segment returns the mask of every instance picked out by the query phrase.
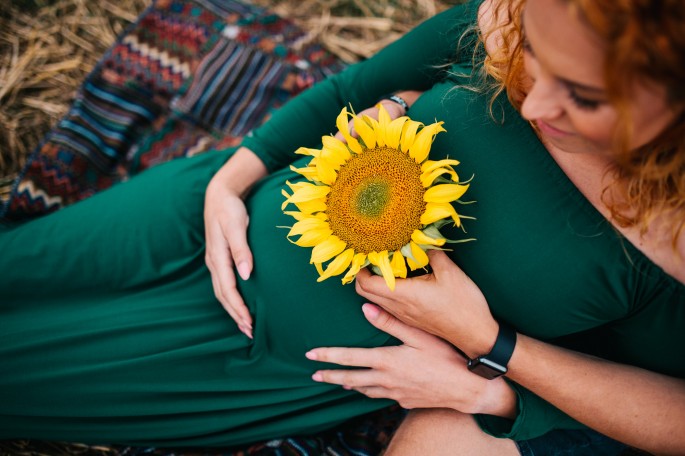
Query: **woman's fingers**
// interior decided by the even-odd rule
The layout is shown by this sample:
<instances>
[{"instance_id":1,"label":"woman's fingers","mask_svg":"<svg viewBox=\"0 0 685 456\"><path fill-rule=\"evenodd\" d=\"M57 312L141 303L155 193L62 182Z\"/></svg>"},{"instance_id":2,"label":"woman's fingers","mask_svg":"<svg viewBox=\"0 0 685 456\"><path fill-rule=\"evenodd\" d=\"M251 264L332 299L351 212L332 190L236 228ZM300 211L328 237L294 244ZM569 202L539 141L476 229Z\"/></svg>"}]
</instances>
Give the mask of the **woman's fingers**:
<instances>
[{"instance_id":1,"label":"woman's fingers","mask_svg":"<svg viewBox=\"0 0 685 456\"><path fill-rule=\"evenodd\" d=\"M385 310L373 304L367 303L362 306L364 314L369 322L378 329L400 340L406 345L413 346L417 346L423 341L433 336L419 329L406 324Z\"/></svg>"},{"instance_id":2,"label":"woman's fingers","mask_svg":"<svg viewBox=\"0 0 685 456\"><path fill-rule=\"evenodd\" d=\"M213 286L216 297L229 314L236 322L243 333L252 338L252 319L246 306L237 288L236 279L233 270L233 252L223 230L216 225L207 229L207 247L206 262L211 273ZM249 255L246 260L245 253L238 257L242 262L249 261L248 265L251 269L251 254L248 247L242 247L247 250Z\"/></svg>"},{"instance_id":3,"label":"woman's fingers","mask_svg":"<svg viewBox=\"0 0 685 456\"><path fill-rule=\"evenodd\" d=\"M252 270L253 258L247 242L247 228L249 221L246 213L243 224L236 221L227 223L224 233L225 238L228 240L228 247L233 261L240 276L244 280L248 280Z\"/></svg>"}]
</instances>

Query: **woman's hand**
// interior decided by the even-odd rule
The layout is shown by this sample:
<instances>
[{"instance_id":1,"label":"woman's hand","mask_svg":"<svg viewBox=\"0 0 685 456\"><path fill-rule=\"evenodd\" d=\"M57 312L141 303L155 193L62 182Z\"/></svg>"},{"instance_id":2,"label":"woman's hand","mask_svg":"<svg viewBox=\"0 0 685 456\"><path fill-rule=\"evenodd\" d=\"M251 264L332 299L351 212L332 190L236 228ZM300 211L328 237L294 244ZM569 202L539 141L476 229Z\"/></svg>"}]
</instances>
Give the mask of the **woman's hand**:
<instances>
[{"instance_id":1,"label":"woman's hand","mask_svg":"<svg viewBox=\"0 0 685 456\"><path fill-rule=\"evenodd\" d=\"M249 337L252 338L252 318L237 288L234 265L243 280L248 280L253 266L253 259L246 237L249 219L243 198L253 184L266 174L266 168L259 158L247 148L241 147L213 177L206 189L204 214L206 243L206 263L210 271L215 295L229 314L236 322L240 330Z\"/></svg>"},{"instance_id":2,"label":"woman's hand","mask_svg":"<svg viewBox=\"0 0 685 456\"><path fill-rule=\"evenodd\" d=\"M408 326L375 305L365 303L363 310L366 317L375 327L401 340L403 345L365 349L332 347L320 348L309 351L306 356L313 360L363 368L364 369L320 370L313 375L313 380L341 385L347 389L353 389L372 398L387 398L397 401L403 408L451 408L466 413L485 413L503 416L513 416L515 409L515 393L501 378L489 381L468 371L465 359L450 345L441 339L421 330Z\"/></svg>"},{"instance_id":3,"label":"woman's hand","mask_svg":"<svg viewBox=\"0 0 685 456\"><path fill-rule=\"evenodd\" d=\"M476 285L443 251L432 250L428 253L433 273L407 279L397 279L395 291L390 291L382 277L374 275L366 269L359 271L356 277L356 290L362 296L377 304L407 324L438 336L458 347L470 358L490 352L498 333L499 326L492 316L484 296Z\"/></svg>"}]
</instances>

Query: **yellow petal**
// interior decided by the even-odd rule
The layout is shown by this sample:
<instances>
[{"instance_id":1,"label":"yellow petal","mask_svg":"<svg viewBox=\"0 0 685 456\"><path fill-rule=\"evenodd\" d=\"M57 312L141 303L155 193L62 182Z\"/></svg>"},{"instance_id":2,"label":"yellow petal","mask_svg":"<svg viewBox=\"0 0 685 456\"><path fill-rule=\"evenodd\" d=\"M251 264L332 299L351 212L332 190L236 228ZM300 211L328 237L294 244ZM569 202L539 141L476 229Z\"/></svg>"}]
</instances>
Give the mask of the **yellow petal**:
<instances>
[{"instance_id":1,"label":"yellow petal","mask_svg":"<svg viewBox=\"0 0 685 456\"><path fill-rule=\"evenodd\" d=\"M302 220L307 217L309 217L309 215L298 211L284 211L284 214L290 216L294 218L298 221Z\"/></svg>"},{"instance_id":2,"label":"yellow petal","mask_svg":"<svg viewBox=\"0 0 685 456\"><path fill-rule=\"evenodd\" d=\"M319 180L316 167L308 166L301 168L296 168L292 165L290 165L290 169L295 172L302 175L309 180Z\"/></svg>"},{"instance_id":3,"label":"yellow petal","mask_svg":"<svg viewBox=\"0 0 685 456\"><path fill-rule=\"evenodd\" d=\"M378 111L378 119L375 119L366 115L366 114L362 116L366 122L370 125L376 133L376 144L380 147L385 147L385 127L390 121L390 117L385 109L382 104Z\"/></svg>"},{"instance_id":4,"label":"yellow petal","mask_svg":"<svg viewBox=\"0 0 685 456\"><path fill-rule=\"evenodd\" d=\"M317 149L313 149L304 147L299 147L296 151L295 149L295 154L306 155L314 157L318 157L320 155L321 151L322 150Z\"/></svg>"},{"instance_id":5,"label":"yellow petal","mask_svg":"<svg viewBox=\"0 0 685 456\"><path fill-rule=\"evenodd\" d=\"M324 221L328 220L327 214L320 212L316 214L312 214L295 211L284 211L283 213L292 217L297 221L300 221L309 218L314 217Z\"/></svg>"},{"instance_id":6,"label":"yellow petal","mask_svg":"<svg viewBox=\"0 0 685 456\"><path fill-rule=\"evenodd\" d=\"M306 232L314 230L318 230L322 229L325 230L330 228L328 222L321 219L317 217L308 217L295 223L291 228L287 236L291 236L300 235Z\"/></svg>"},{"instance_id":7,"label":"yellow petal","mask_svg":"<svg viewBox=\"0 0 685 456\"><path fill-rule=\"evenodd\" d=\"M411 120L408 120L403 126L402 136L401 143L401 149L407 153L410 149L412 144L413 144L416 137L416 133L419 127L423 126L423 124L419 122Z\"/></svg>"},{"instance_id":8,"label":"yellow petal","mask_svg":"<svg viewBox=\"0 0 685 456\"><path fill-rule=\"evenodd\" d=\"M332 235L333 231L329 229L322 230L315 230L303 233L297 241L290 241L295 244L302 247L313 247L319 244L324 241L330 236Z\"/></svg>"},{"instance_id":9,"label":"yellow petal","mask_svg":"<svg viewBox=\"0 0 685 456\"><path fill-rule=\"evenodd\" d=\"M350 268L343 278L341 283L345 284L350 283L356 276L356 275L364 264L366 263L367 257L364 253L358 253L354 255Z\"/></svg>"},{"instance_id":10,"label":"yellow petal","mask_svg":"<svg viewBox=\"0 0 685 456\"><path fill-rule=\"evenodd\" d=\"M399 250L394 252L390 263L394 276L396 277L407 278L407 270L406 263L404 257Z\"/></svg>"},{"instance_id":11,"label":"yellow petal","mask_svg":"<svg viewBox=\"0 0 685 456\"><path fill-rule=\"evenodd\" d=\"M447 240L443 238L434 238L429 236L421 230L416 230L412 233L411 240L418 244L430 245L439 246L443 246Z\"/></svg>"},{"instance_id":12,"label":"yellow petal","mask_svg":"<svg viewBox=\"0 0 685 456\"><path fill-rule=\"evenodd\" d=\"M371 263L379 267L382 273L384 279L387 285L391 291L394 291L395 285L395 277L392 269L387 251L383 251L381 252L373 252L369 253L368 258Z\"/></svg>"},{"instance_id":13,"label":"yellow petal","mask_svg":"<svg viewBox=\"0 0 685 456\"><path fill-rule=\"evenodd\" d=\"M421 182L423 187L427 188L431 186L437 177L441 176L443 174L448 174L452 177L452 181L458 182L458 176L454 170L447 168L439 168L427 173L422 173L420 177Z\"/></svg>"},{"instance_id":14,"label":"yellow petal","mask_svg":"<svg viewBox=\"0 0 685 456\"><path fill-rule=\"evenodd\" d=\"M320 157L316 164L315 170L317 179L321 182L327 185L332 185L336 180L338 175L336 170L340 168L332 163L327 159L323 157Z\"/></svg>"},{"instance_id":15,"label":"yellow petal","mask_svg":"<svg viewBox=\"0 0 685 456\"><path fill-rule=\"evenodd\" d=\"M353 119L354 129L359 135L366 148L371 149L376 146L376 133L374 129L360 117L356 116Z\"/></svg>"},{"instance_id":16,"label":"yellow petal","mask_svg":"<svg viewBox=\"0 0 685 456\"><path fill-rule=\"evenodd\" d=\"M318 199L325 197L330 191L330 187L326 186L316 185L307 183L303 183L303 185L296 189L293 193L288 200L293 203L304 202L311 200Z\"/></svg>"},{"instance_id":17,"label":"yellow petal","mask_svg":"<svg viewBox=\"0 0 685 456\"><path fill-rule=\"evenodd\" d=\"M353 258L354 254L354 249L349 248L340 254L332 261L331 261L323 274L320 273L320 277L316 280L320 282L330 277L341 274L349 265Z\"/></svg>"},{"instance_id":18,"label":"yellow petal","mask_svg":"<svg viewBox=\"0 0 685 456\"><path fill-rule=\"evenodd\" d=\"M395 119L386 126L385 133L385 141L387 146L396 149L399 147L404 124L409 119L405 116Z\"/></svg>"},{"instance_id":19,"label":"yellow petal","mask_svg":"<svg viewBox=\"0 0 685 456\"><path fill-rule=\"evenodd\" d=\"M291 183L290 181L286 181L286 183L292 191L295 191L301 188L312 186L313 184L305 182L301 182Z\"/></svg>"},{"instance_id":20,"label":"yellow petal","mask_svg":"<svg viewBox=\"0 0 685 456\"><path fill-rule=\"evenodd\" d=\"M328 237L325 241L315 246L312 250L310 261L310 263L324 263L342 252L346 247L346 243L338 238L339 237L333 235Z\"/></svg>"},{"instance_id":21,"label":"yellow petal","mask_svg":"<svg viewBox=\"0 0 685 456\"><path fill-rule=\"evenodd\" d=\"M409 154L417 163L421 164L428 156L430 148L435 136L440 132L446 131L442 126L443 122L439 122L432 124L425 127L417 134L415 139L409 150Z\"/></svg>"},{"instance_id":22,"label":"yellow petal","mask_svg":"<svg viewBox=\"0 0 685 456\"><path fill-rule=\"evenodd\" d=\"M323 136L322 141L324 149L322 151L322 156L339 166L348 161L351 157L350 151L346 145L335 137L329 136Z\"/></svg>"},{"instance_id":23,"label":"yellow petal","mask_svg":"<svg viewBox=\"0 0 685 456\"><path fill-rule=\"evenodd\" d=\"M347 108L345 107L338 116L336 120L336 126L345 139L346 143L352 151L358 154L362 152L361 146L356 138L352 137L349 131L349 125Z\"/></svg>"},{"instance_id":24,"label":"yellow petal","mask_svg":"<svg viewBox=\"0 0 685 456\"><path fill-rule=\"evenodd\" d=\"M451 169L451 165L457 165L461 162L453 159L444 159L436 161L432 160L426 160L421 166L421 171L425 173L426 172L430 172L438 168L446 167Z\"/></svg>"},{"instance_id":25,"label":"yellow petal","mask_svg":"<svg viewBox=\"0 0 685 456\"><path fill-rule=\"evenodd\" d=\"M454 220L456 226L461 226L460 219L453 206L449 203L427 203L425 211L421 216L420 223L424 225L428 225L442 219L450 217Z\"/></svg>"},{"instance_id":26,"label":"yellow petal","mask_svg":"<svg viewBox=\"0 0 685 456\"><path fill-rule=\"evenodd\" d=\"M427 255L423 249L419 245L412 241L410 241L410 245L412 256L416 263L417 268L422 268L429 264L429 259Z\"/></svg>"},{"instance_id":27,"label":"yellow petal","mask_svg":"<svg viewBox=\"0 0 685 456\"><path fill-rule=\"evenodd\" d=\"M324 211L327 209L326 200L322 198L323 199L317 199L301 202L295 203L295 206L302 212L308 214L313 214L317 212Z\"/></svg>"},{"instance_id":28,"label":"yellow petal","mask_svg":"<svg viewBox=\"0 0 685 456\"><path fill-rule=\"evenodd\" d=\"M451 184L440 184L427 189L424 194L424 202L445 203L457 200L467 191L469 185Z\"/></svg>"}]
</instances>

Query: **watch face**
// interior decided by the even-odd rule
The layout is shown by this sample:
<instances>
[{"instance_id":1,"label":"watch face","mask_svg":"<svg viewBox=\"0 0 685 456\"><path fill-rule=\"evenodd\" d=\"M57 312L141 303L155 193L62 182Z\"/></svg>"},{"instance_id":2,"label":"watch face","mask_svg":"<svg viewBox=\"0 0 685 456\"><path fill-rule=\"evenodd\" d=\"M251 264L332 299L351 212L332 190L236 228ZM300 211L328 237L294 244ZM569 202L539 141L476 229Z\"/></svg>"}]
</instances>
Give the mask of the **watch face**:
<instances>
[{"instance_id":1,"label":"watch face","mask_svg":"<svg viewBox=\"0 0 685 456\"><path fill-rule=\"evenodd\" d=\"M479 375L487 379L493 379L505 374L507 372L507 368L483 357L475 358L468 361L467 366L470 371Z\"/></svg>"}]
</instances>

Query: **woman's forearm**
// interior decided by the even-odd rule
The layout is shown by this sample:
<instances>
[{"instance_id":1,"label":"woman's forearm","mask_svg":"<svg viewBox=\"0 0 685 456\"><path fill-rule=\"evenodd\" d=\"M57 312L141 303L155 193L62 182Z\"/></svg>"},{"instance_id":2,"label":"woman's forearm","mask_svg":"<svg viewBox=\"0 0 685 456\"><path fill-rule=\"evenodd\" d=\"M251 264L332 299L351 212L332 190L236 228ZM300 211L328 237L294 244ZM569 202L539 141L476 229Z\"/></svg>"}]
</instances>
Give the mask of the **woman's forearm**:
<instances>
[{"instance_id":1,"label":"woman's forearm","mask_svg":"<svg viewBox=\"0 0 685 456\"><path fill-rule=\"evenodd\" d=\"M630 445L658 454L685 454L685 381L630 366L617 364L560 348L519 334L517 345L509 365L508 377L549 402L575 419L602 433Z\"/></svg>"}]
</instances>

